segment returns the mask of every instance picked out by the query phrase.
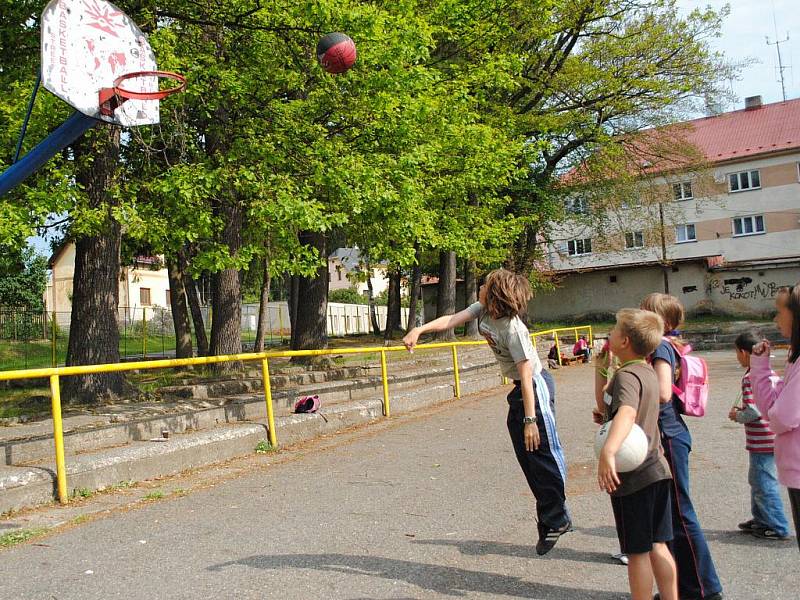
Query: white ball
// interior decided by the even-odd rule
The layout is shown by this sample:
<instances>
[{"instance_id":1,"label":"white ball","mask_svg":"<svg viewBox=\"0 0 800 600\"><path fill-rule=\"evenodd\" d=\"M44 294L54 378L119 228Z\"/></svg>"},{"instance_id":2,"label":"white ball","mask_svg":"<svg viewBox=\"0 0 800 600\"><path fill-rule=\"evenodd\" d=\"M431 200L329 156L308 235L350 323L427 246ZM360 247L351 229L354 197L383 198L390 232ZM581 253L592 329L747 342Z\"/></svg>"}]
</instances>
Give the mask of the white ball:
<instances>
[{"instance_id":1,"label":"white ball","mask_svg":"<svg viewBox=\"0 0 800 600\"><path fill-rule=\"evenodd\" d=\"M643 430L635 422L630 432L623 442L615 456L616 470L623 473L634 470L642 464L647 456L649 444L647 437ZM612 421L608 421L597 432L595 439L595 453L598 459L606 440L609 431L611 427Z\"/></svg>"}]
</instances>

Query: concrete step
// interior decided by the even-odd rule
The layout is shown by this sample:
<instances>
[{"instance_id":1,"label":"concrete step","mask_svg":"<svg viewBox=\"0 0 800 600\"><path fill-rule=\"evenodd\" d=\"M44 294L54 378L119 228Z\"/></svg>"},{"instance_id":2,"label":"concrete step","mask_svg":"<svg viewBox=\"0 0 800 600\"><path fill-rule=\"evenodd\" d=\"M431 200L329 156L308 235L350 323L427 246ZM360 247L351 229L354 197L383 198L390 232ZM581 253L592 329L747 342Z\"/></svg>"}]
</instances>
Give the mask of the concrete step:
<instances>
[{"instance_id":1,"label":"concrete step","mask_svg":"<svg viewBox=\"0 0 800 600\"><path fill-rule=\"evenodd\" d=\"M140 481L169 475L252 453L259 442L268 438L264 422L239 422L225 424L211 429L174 435L165 441L133 441L121 446L67 456L68 490L98 490L126 481ZM382 418L382 396L330 405L320 414L294 414L276 417L276 431L280 445L286 445L328 434L334 434L344 428ZM55 468L49 459L25 466L0 466L0 513L52 501L55 493ZM397 391L392 396L392 413L396 415L441 403L453 401L453 385L449 383L425 384L417 388ZM496 387L501 382L495 371L493 378L477 371L461 383L462 396Z\"/></svg>"},{"instance_id":2,"label":"concrete step","mask_svg":"<svg viewBox=\"0 0 800 600\"><path fill-rule=\"evenodd\" d=\"M72 455L159 437L164 429L174 434L205 430L238 422L263 419L266 411L260 379L257 385L243 387L241 393L228 393L225 397L187 400L176 403L146 403L112 407L108 412L90 416L69 417L64 420L66 454ZM273 391L273 404L277 415L288 414L300 396L318 394L326 407L339 403L382 397L382 382L379 376L349 381L336 381ZM52 419L47 419L36 423L0 429L0 448L6 465L27 465L53 456ZM422 371L410 371L389 374L390 399L424 385L428 386L449 385L452 393L453 377L452 368L432 367ZM472 377L496 377L496 366L491 356L487 362L461 362L460 371L463 379L468 381Z\"/></svg>"}]
</instances>

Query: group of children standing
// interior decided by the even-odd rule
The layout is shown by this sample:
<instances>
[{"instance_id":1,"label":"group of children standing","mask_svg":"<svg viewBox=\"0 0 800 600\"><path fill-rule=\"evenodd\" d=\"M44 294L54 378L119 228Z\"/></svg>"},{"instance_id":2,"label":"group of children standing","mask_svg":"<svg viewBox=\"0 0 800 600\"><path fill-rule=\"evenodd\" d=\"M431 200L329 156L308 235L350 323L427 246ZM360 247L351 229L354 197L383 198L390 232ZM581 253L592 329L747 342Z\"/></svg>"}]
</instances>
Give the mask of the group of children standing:
<instances>
[{"instance_id":1,"label":"group of children standing","mask_svg":"<svg viewBox=\"0 0 800 600\"><path fill-rule=\"evenodd\" d=\"M693 441L682 416L682 404L675 387L680 366L681 342L673 333L685 318L682 304L672 296L656 293L646 296L639 309L622 309L609 338L606 367L600 366L594 415L596 422L612 421L598 464L598 485L610 494L621 550L627 557L632 600L651 600L654 581L662 600L722 599L721 585L689 492L689 455ZM562 535L573 529L565 494L566 465L555 422L555 390L553 380L543 368L520 315L525 315L531 292L527 278L502 269L490 272L480 290L479 301L457 314L441 317L409 332L403 343L412 351L422 333L449 330L477 318L480 332L487 340L505 376L515 381L508 397L509 409L507 425L517 459L537 501L538 539L535 550L541 555L550 551ZM784 539L788 531L768 452L774 432L774 461L780 482L788 487L796 528L800 503L800 337L800 286L783 289L777 299L777 324L784 336L792 338L789 362L782 380L769 369L770 344L746 334L737 339L737 353L743 366L750 365L743 381L743 404L732 409L730 418L748 424L753 500L753 519L739 526L763 538ZM617 473L614 457L635 423L644 430L649 442L646 459L634 472ZM614 356L613 377L609 367Z\"/></svg>"}]
</instances>

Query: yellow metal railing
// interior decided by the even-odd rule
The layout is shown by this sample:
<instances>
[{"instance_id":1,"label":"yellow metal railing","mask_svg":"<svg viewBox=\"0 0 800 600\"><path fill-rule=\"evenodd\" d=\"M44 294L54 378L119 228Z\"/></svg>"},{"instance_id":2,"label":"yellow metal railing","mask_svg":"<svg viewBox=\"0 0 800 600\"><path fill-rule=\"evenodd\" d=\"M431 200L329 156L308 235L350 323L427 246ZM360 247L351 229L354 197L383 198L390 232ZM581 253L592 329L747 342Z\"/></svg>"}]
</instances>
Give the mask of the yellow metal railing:
<instances>
[{"instance_id":1,"label":"yellow metal railing","mask_svg":"<svg viewBox=\"0 0 800 600\"><path fill-rule=\"evenodd\" d=\"M268 425L268 436L270 444L275 448L277 444L269 366L269 359L352 354L380 354L383 400L383 412L385 417L391 416L386 353L405 351L405 346L384 347L337 348L318 350L290 350L176 359L168 359L107 364L42 368L8 371L0 371L0 381L23 379L48 378L50 383L56 465L58 499L62 503L67 503L69 499L67 488L60 387L60 377L92 374L215 364L229 362L261 361L264 392ZM454 397L461 398L460 378L457 347L486 345L486 340L422 344L416 347L420 350L451 348L454 376ZM587 330L591 345L593 335L591 326L553 329L532 333L531 337L535 347L537 338L552 335L558 344L558 332L573 332L577 340L579 331Z\"/></svg>"}]
</instances>

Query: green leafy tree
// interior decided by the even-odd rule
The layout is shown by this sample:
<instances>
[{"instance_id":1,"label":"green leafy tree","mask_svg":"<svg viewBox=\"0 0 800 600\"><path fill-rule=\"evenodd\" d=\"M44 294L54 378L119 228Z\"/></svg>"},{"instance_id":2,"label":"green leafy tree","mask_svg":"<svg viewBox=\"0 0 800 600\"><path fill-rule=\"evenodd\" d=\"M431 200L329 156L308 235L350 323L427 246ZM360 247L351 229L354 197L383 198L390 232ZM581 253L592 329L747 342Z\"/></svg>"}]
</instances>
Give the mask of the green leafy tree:
<instances>
[{"instance_id":1,"label":"green leafy tree","mask_svg":"<svg viewBox=\"0 0 800 600\"><path fill-rule=\"evenodd\" d=\"M13 307L34 311L40 311L44 309L44 295L47 284L47 260L29 247L19 251L3 252L3 257L0 261L0 307L6 308Z\"/></svg>"}]
</instances>

